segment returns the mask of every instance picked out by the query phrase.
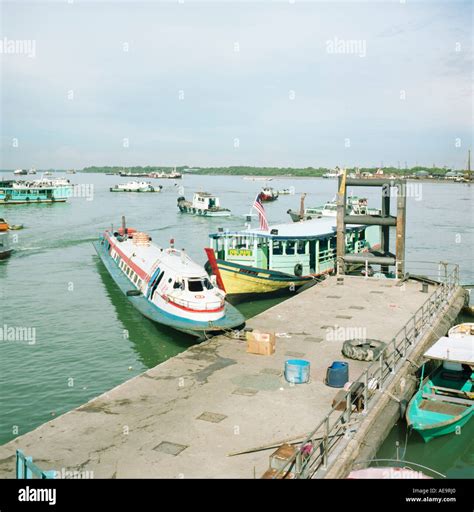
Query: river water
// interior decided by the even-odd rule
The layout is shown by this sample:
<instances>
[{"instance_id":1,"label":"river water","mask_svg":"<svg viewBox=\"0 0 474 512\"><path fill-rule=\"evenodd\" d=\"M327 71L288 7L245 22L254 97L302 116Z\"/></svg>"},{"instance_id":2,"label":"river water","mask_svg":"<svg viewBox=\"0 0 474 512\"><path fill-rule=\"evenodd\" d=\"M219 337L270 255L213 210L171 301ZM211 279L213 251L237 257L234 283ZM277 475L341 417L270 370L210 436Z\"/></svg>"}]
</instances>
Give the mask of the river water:
<instances>
[{"instance_id":1,"label":"river water","mask_svg":"<svg viewBox=\"0 0 474 512\"><path fill-rule=\"evenodd\" d=\"M164 330L141 316L118 290L97 257L91 243L107 227L120 225L121 214L126 216L128 225L150 233L156 243L167 246L170 238L175 238L177 248L185 248L196 261L204 263L208 234L218 228L241 229L255 197L263 183L245 180L237 176L205 176L187 175L181 180L152 180L164 186L160 194L118 194L109 192L109 187L127 179L114 176L78 173L66 176L75 184L81 184L75 191L85 197L72 197L66 204L19 206L0 206L0 214L12 224L24 224L26 229L16 232L15 253L10 259L0 263L0 325L27 327L31 335L29 341L0 341L0 443L6 442L83 403L189 347L194 341L186 335ZM446 260L460 264L462 282L474 284L473 251L473 187L464 184L418 183L408 190L407 221L407 259L414 262ZM306 205L319 205L335 196L337 184L336 180L280 178L269 183L277 189L295 186L296 195L281 196L277 201L265 206L270 224L289 221L286 210L299 207L299 192L307 192ZM222 205L231 209L233 216L222 219L205 219L181 214L176 205L177 194L183 192L188 199L198 190L212 191L220 197ZM459 477L472 469L474 447L472 442L461 442L448 438L441 441L451 456L444 471ZM275 304L275 300L249 302L238 306L247 318ZM410 438L411 443L422 448L413 449L413 456L420 462L435 455L418 440ZM372 206L379 204L380 190L362 189ZM402 431L394 430L387 441L387 453L391 453L396 437L405 437ZM412 454L411 444L406 453Z\"/></svg>"}]
</instances>

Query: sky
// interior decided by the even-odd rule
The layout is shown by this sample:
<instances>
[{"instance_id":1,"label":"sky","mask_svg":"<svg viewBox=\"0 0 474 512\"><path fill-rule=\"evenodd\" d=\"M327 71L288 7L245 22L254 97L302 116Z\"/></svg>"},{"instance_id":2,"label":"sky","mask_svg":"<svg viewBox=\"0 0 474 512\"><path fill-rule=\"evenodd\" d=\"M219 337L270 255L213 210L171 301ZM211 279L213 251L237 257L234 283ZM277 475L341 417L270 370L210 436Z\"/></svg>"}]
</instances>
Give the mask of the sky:
<instances>
[{"instance_id":1,"label":"sky","mask_svg":"<svg viewBox=\"0 0 474 512\"><path fill-rule=\"evenodd\" d=\"M445 2L335 2L270 1L208 2L181 0L170 2L90 2L74 0L23 2L1 2L0 66L0 168L80 168L93 165L154 165L225 166L236 165L298 167L433 165L464 168L472 138L473 112L472 89L472 3L452 0Z\"/></svg>"}]
</instances>

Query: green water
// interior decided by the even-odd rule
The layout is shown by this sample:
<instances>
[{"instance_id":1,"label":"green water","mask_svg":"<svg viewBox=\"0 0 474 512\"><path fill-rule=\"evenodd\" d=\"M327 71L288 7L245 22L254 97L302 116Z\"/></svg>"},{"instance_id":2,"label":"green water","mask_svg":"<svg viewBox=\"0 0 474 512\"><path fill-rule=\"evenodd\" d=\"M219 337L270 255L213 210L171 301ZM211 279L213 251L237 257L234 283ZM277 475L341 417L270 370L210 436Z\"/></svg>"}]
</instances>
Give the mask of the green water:
<instances>
[{"instance_id":1,"label":"green water","mask_svg":"<svg viewBox=\"0 0 474 512\"><path fill-rule=\"evenodd\" d=\"M206 219L180 214L176 206L179 189L173 182L161 181L165 188L161 194L112 194L108 187L127 179L101 175L76 174L67 176L72 182L94 185L93 201L73 197L66 204L0 207L0 214L12 224L24 223L25 229L17 232L16 252L10 259L0 263L0 326L17 326L35 329L35 344L24 341L0 341L0 443L4 443L77 406L189 347L195 340L183 334L163 329L140 316L118 290L95 254L91 242L111 224L118 225L122 214L127 216L128 225L150 232L157 243L167 245L169 238L175 238L177 248L184 247L196 261L204 263L208 235L220 226L231 229L243 227L244 217L263 183L246 181L240 177L186 176L179 184L188 198L196 190L209 190L219 195L223 206L232 209L233 217L221 219ZM462 184L437 184L425 183L422 201L408 200L407 254L413 260L448 260L460 263L463 281L474 283L472 263L472 188ZM333 197L336 190L336 181L319 179L279 179L270 183L276 188L295 186L297 192L308 192L307 205L322 204ZM282 196L275 202L266 206L270 223L289 221L286 210L298 207L299 196ZM248 319L278 301L257 301L238 306ZM459 457L472 462L472 446L461 442ZM373 205L378 195L375 190L365 189Z\"/></svg>"}]
</instances>

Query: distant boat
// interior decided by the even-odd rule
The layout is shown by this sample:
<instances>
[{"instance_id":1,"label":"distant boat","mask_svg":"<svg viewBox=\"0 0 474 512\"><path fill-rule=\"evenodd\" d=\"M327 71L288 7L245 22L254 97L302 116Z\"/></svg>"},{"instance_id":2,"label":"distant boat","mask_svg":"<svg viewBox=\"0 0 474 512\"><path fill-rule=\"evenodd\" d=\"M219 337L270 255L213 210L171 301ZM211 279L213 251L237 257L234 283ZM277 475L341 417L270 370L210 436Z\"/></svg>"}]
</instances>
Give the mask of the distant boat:
<instances>
[{"instance_id":1,"label":"distant boat","mask_svg":"<svg viewBox=\"0 0 474 512\"><path fill-rule=\"evenodd\" d=\"M69 174L76 174L76 171L73 169L68 170L66 171L68 175Z\"/></svg>"},{"instance_id":2,"label":"distant boat","mask_svg":"<svg viewBox=\"0 0 474 512\"><path fill-rule=\"evenodd\" d=\"M152 186L151 183L142 181L131 181L124 184L120 184L110 188L110 192L132 192L147 193L160 192L163 187L161 185L157 186Z\"/></svg>"},{"instance_id":3,"label":"distant boat","mask_svg":"<svg viewBox=\"0 0 474 512\"><path fill-rule=\"evenodd\" d=\"M277 191L270 187L265 187L261 189L260 198L263 203L264 202L270 202L274 201L279 198L279 194Z\"/></svg>"},{"instance_id":4,"label":"distant boat","mask_svg":"<svg viewBox=\"0 0 474 512\"><path fill-rule=\"evenodd\" d=\"M291 187L279 190L278 189L278 194L281 195L294 195L295 193L295 189L294 187Z\"/></svg>"},{"instance_id":5,"label":"distant boat","mask_svg":"<svg viewBox=\"0 0 474 512\"><path fill-rule=\"evenodd\" d=\"M433 373L422 381L420 388L411 400L407 408L406 417L408 426L420 434L425 443L437 437L453 433L468 423L474 413L474 373L472 369L474 365L474 336L466 335L467 336L441 337L423 356L427 359L443 362Z\"/></svg>"},{"instance_id":6,"label":"distant boat","mask_svg":"<svg viewBox=\"0 0 474 512\"><path fill-rule=\"evenodd\" d=\"M342 173L339 169L335 169L337 170L327 172L322 175L323 178L330 179L334 179L339 177Z\"/></svg>"},{"instance_id":7,"label":"distant boat","mask_svg":"<svg viewBox=\"0 0 474 512\"><path fill-rule=\"evenodd\" d=\"M29 172L25 169L19 169L15 170L13 174L16 175L27 175L28 173Z\"/></svg>"},{"instance_id":8,"label":"distant boat","mask_svg":"<svg viewBox=\"0 0 474 512\"><path fill-rule=\"evenodd\" d=\"M53 173L49 171L47 171L43 173L43 176L53 176Z\"/></svg>"},{"instance_id":9,"label":"distant boat","mask_svg":"<svg viewBox=\"0 0 474 512\"><path fill-rule=\"evenodd\" d=\"M337 203L336 199L327 202L321 206L304 208L304 201L306 194L303 194L301 199L302 203L299 212L289 209L287 212L293 221L297 222L301 220L310 220L314 218L325 217L337 217ZM381 210L377 208L369 208L367 198L361 198L357 196L348 195L347 198L347 210L346 208L347 215L381 215Z\"/></svg>"},{"instance_id":10,"label":"distant boat","mask_svg":"<svg viewBox=\"0 0 474 512\"><path fill-rule=\"evenodd\" d=\"M167 173L163 171L161 172L152 172L148 174L148 177L156 179L180 179L182 178L182 174L176 171L176 167L173 172Z\"/></svg>"},{"instance_id":11,"label":"distant boat","mask_svg":"<svg viewBox=\"0 0 474 512\"><path fill-rule=\"evenodd\" d=\"M29 175L33 175L37 174L37 171L33 168L31 168L28 172Z\"/></svg>"},{"instance_id":12,"label":"distant boat","mask_svg":"<svg viewBox=\"0 0 474 512\"><path fill-rule=\"evenodd\" d=\"M94 245L99 256L113 279L135 308L152 321L198 337L239 327L244 325L245 319L237 309L225 301L225 293L214 285L203 267L194 262L185 252L174 249L173 242L167 250L152 244L149 235L125 227L116 232L106 231Z\"/></svg>"},{"instance_id":13,"label":"distant boat","mask_svg":"<svg viewBox=\"0 0 474 512\"><path fill-rule=\"evenodd\" d=\"M200 216L213 217L223 217L231 215L231 210L220 207L220 201L218 197L208 192L198 192L194 193L192 202L187 201L183 196L179 197L177 202L179 210L183 213L187 213Z\"/></svg>"}]
</instances>

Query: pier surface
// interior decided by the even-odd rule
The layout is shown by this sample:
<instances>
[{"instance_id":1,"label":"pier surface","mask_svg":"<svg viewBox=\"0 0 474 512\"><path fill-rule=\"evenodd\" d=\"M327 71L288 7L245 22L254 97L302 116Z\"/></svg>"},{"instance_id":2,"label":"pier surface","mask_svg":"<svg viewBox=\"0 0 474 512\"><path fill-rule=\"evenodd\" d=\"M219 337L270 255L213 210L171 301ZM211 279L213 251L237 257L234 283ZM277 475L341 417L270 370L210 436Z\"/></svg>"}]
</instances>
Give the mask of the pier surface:
<instances>
[{"instance_id":1,"label":"pier surface","mask_svg":"<svg viewBox=\"0 0 474 512\"><path fill-rule=\"evenodd\" d=\"M345 277L343 285L338 285L335 276L262 313L247 322L249 327L277 333L275 355L263 356L246 353L246 341L220 336L195 346L85 404L0 447L0 478L14 478L15 450L19 448L44 470L92 472L95 478L198 478L259 478L268 468L268 457L275 449L228 457L230 453L302 436L311 431L331 409L332 401L338 390L323 384L327 368L334 360L344 360L341 349L345 333L364 331L366 336L388 342L435 290L438 285L430 285L428 293L421 293L421 282L408 280L402 287L396 280ZM291 385L285 381L283 374L285 360L295 358L307 359L311 364L311 381L307 384ZM350 381L355 381L370 363L349 360Z\"/></svg>"}]
</instances>

